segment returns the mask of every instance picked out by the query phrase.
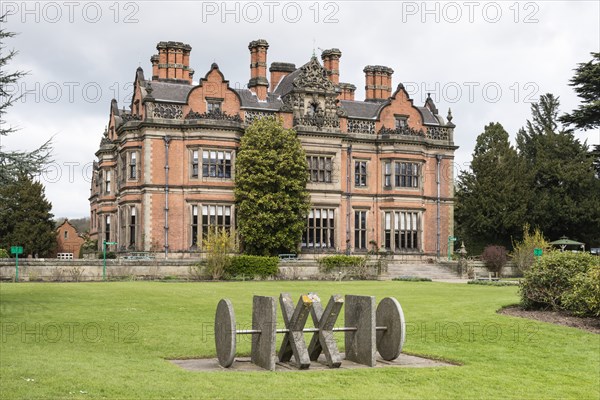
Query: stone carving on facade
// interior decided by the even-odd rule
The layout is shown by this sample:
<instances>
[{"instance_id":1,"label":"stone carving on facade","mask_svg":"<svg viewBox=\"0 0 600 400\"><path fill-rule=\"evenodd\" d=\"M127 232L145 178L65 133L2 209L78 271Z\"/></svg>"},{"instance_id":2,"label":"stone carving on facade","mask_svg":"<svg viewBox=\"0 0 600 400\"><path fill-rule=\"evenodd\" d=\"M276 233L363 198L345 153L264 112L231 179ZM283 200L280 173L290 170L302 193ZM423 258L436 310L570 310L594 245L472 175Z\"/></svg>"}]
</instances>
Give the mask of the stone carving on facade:
<instances>
[{"instance_id":1,"label":"stone carving on facade","mask_svg":"<svg viewBox=\"0 0 600 400\"><path fill-rule=\"evenodd\" d=\"M244 119L246 123L246 124L250 125L255 119L260 118L275 116L276 114L272 112L261 111L251 110L247 110L244 114Z\"/></svg>"},{"instance_id":2,"label":"stone carving on facade","mask_svg":"<svg viewBox=\"0 0 600 400\"><path fill-rule=\"evenodd\" d=\"M446 127L427 127L427 137L434 140L449 140L450 138L451 129Z\"/></svg>"},{"instance_id":3,"label":"stone carving on facade","mask_svg":"<svg viewBox=\"0 0 600 400\"><path fill-rule=\"evenodd\" d=\"M327 78L326 71L320 64L314 55L309 62L300 68L300 73L292 82L293 89L282 98L284 105L281 110L285 112L292 112L294 119L294 125L301 126L315 127L318 129L327 128L336 130L339 129L339 116L344 114L342 109L338 106L336 89L332 82Z\"/></svg>"},{"instance_id":4,"label":"stone carving on facade","mask_svg":"<svg viewBox=\"0 0 600 400\"><path fill-rule=\"evenodd\" d=\"M375 128L375 121L369 121L357 119L352 119L348 118L348 133L355 133L374 134L376 133Z\"/></svg>"},{"instance_id":5,"label":"stone carving on facade","mask_svg":"<svg viewBox=\"0 0 600 400\"><path fill-rule=\"evenodd\" d=\"M304 105L304 93L296 93L292 92L284 96L282 100L284 104L279 111L286 112L293 112L294 114L302 112Z\"/></svg>"},{"instance_id":6,"label":"stone carving on facade","mask_svg":"<svg viewBox=\"0 0 600 400\"><path fill-rule=\"evenodd\" d=\"M402 126L404 127L399 127L395 129L385 128L387 127L383 127L378 131L379 135L396 135L414 137L418 137L425 138L425 133L420 130L416 130L407 126Z\"/></svg>"},{"instance_id":7,"label":"stone carving on facade","mask_svg":"<svg viewBox=\"0 0 600 400\"><path fill-rule=\"evenodd\" d=\"M153 118L174 119L183 119L183 106L179 104L157 103L153 103L152 110L151 114Z\"/></svg>"},{"instance_id":8,"label":"stone carving on facade","mask_svg":"<svg viewBox=\"0 0 600 400\"><path fill-rule=\"evenodd\" d=\"M239 114L231 115L225 112L215 110L213 111L209 111L202 113L191 111L187 114L185 118L186 120L203 119L224 120L238 122L243 122Z\"/></svg>"},{"instance_id":9,"label":"stone carving on facade","mask_svg":"<svg viewBox=\"0 0 600 400\"><path fill-rule=\"evenodd\" d=\"M141 121L141 116L140 116L136 114L125 114L125 113L120 116L124 124L130 121Z\"/></svg>"},{"instance_id":10,"label":"stone carving on facade","mask_svg":"<svg viewBox=\"0 0 600 400\"><path fill-rule=\"evenodd\" d=\"M294 88L308 91L312 91L335 92L335 88L332 82L327 78L326 71L320 64L314 55L309 62L300 68L300 74L294 79L293 84Z\"/></svg>"},{"instance_id":11,"label":"stone carving on facade","mask_svg":"<svg viewBox=\"0 0 600 400\"><path fill-rule=\"evenodd\" d=\"M102 138L100 143L100 147L112 146L113 145L113 141L109 138L107 133L106 131Z\"/></svg>"}]
</instances>

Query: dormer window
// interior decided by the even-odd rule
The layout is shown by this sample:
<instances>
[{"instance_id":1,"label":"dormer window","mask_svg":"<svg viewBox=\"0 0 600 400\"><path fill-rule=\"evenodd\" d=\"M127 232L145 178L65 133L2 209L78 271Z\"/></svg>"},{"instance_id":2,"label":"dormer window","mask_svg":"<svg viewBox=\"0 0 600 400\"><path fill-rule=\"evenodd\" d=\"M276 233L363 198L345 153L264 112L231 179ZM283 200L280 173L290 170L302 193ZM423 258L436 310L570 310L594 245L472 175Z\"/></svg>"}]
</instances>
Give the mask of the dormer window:
<instances>
[{"instance_id":1,"label":"dormer window","mask_svg":"<svg viewBox=\"0 0 600 400\"><path fill-rule=\"evenodd\" d=\"M400 129L408 127L408 116L402 115L396 115L395 118L395 129Z\"/></svg>"},{"instance_id":2,"label":"dormer window","mask_svg":"<svg viewBox=\"0 0 600 400\"><path fill-rule=\"evenodd\" d=\"M210 113L221 113L222 111L222 105L223 99L209 98L206 99L207 103L207 112Z\"/></svg>"}]
</instances>

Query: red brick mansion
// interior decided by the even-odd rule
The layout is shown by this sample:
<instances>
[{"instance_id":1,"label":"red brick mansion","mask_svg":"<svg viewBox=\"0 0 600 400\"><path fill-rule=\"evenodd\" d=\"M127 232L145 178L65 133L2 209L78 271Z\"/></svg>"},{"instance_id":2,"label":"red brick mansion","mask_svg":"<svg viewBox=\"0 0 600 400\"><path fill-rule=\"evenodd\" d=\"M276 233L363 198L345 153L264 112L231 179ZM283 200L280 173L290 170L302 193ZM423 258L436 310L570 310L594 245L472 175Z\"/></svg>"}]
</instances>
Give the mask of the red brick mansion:
<instances>
[{"instance_id":1,"label":"red brick mansion","mask_svg":"<svg viewBox=\"0 0 600 400\"><path fill-rule=\"evenodd\" d=\"M215 62L195 84L192 79L194 71L190 66L191 46L178 42L160 42L157 46L158 54L151 57L152 75L148 80L140 67L136 72L130 110L120 110L115 99L111 104L109 122L97 152L90 197L92 238L118 243L108 247L114 251L156 251L169 257L197 257L202 250L202 234L212 227L219 226L234 230L236 225L236 210L233 193L237 150L246 126L256 118L267 116L281 116L285 126L296 130L307 155L311 207L300 249L303 256L325 252L348 252L358 254L376 249L411 258L433 257L447 253L448 236L453 235L453 162L454 152L452 115L442 118L430 97L423 106L414 105L401 83L393 90L391 67L372 65L364 67L366 99L355 100L355 84L339 82L341 51L335 48L323 51L320 60L314 56L301 66L280 62L267 63L268 44L264 39L250 42L250 79L246 88L232 88Z\"/></svg>"}]
</instances>

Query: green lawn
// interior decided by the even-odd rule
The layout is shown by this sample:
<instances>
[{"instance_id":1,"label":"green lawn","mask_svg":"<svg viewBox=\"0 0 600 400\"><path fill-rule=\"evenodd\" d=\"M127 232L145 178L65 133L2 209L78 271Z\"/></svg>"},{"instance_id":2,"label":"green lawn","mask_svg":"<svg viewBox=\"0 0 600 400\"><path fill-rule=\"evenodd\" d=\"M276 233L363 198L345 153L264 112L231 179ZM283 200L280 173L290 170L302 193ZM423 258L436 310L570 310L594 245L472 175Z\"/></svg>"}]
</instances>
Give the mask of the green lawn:
<instances>
[{"instance_id":1,"label":"green lawn","mask_svg":"<svg viewBox=\"0 0 600 400\"><path fill-rule=\"evenodd\" d=\"M318 398L414 398L575 399L598 399L600 395L600 336L575 329L495 314L498 308L518 301L517 287L494 287L460 284L397 282L278 282L195 283L139 282L43 284L0 284L1 341L0 346L0 398ZM290 292L294 298L309 291L317 292L325 302L334 293L375 295L378 299L392 295L401 302L407 321L406 352L461 363L459 367L424 368L420 369L396 368L271 373L267 372L187 372L164 359L208 357L215 355L212 327L216 304L221 297L232 299L240 327L250 326L252 294L278 296L281 291ZM249 337L240 337L238 356L250 353Z\"/></svg>"}]
</instances>

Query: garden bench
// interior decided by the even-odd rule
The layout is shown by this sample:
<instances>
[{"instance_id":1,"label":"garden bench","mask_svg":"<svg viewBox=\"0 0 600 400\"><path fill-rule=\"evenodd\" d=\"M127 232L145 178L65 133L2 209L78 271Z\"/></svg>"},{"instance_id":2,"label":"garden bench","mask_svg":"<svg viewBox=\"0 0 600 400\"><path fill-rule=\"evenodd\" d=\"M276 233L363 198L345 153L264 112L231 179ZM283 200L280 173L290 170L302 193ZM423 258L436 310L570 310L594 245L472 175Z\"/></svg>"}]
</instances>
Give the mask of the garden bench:
<instances>
[{"instance_id":1,"label":"garden bench","mask_svg":"<svg viewBox=\"0 0 600 400\"><path fill-rule=\"evenodd\" d=\"M482 281L498 281L501 279L497 277L478 277L475 279Z\"/></svg>"},{"instance_id":2,"label":"garden bench","mask_svg":"<svg viewBox=\"0 0 600 400\"><path fill-rule=\"evenodd\" d=\"M297 254L279 254L279 259L284 262L291 261L297 261L298 259L298 258Z\"/></svg>"},{"instance_id":3,"label":"garden bench","mask_svg":"<svg viewBox=\"0 0 600 400\"><path fill-rule=\"evenodd\" d=\"M154 259L154 257L151 253L145 252L133 252L122 258L125 260L150 260Z\"/></svg>"}]
</instances>

